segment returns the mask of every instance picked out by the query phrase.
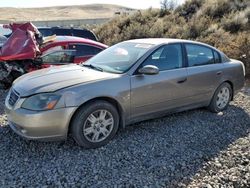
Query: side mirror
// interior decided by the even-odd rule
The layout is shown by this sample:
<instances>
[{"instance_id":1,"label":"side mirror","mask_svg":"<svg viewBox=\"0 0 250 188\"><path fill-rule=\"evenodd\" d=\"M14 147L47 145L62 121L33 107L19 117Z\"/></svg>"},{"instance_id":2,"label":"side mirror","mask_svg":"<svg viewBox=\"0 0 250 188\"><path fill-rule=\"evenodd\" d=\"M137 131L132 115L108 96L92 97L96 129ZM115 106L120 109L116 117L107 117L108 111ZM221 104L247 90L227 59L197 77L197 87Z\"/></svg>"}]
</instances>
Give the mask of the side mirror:
<instances>
[{"instance_id":1,"label":"side mirror","mask_svg":"<svg viewBox=\"0 0 250 188\"><path fill-rule=\"evenodd\" d=\"M147 65L143 67L138 70L139 73L147 75L155 75L159 73L159 68L153 65Z\"/></svg>"}]
</instances>

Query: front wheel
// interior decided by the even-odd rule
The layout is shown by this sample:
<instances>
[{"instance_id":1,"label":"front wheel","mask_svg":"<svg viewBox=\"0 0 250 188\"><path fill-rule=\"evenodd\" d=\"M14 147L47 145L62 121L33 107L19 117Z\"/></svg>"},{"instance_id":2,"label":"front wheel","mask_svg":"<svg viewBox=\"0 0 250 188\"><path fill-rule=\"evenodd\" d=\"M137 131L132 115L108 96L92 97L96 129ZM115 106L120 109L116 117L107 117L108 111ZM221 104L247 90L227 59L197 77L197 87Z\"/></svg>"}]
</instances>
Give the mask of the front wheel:
<instances>
[{"instance_id":1,"label":"front wheel","mask_svg":"<svg viewBox=\"0 0 250 188\"><path fill-rule=\"evenodd\" d=\"M86 148L96 148L104 145L108 143L115 135L118 129L119 123L119 115L115 107L111 104L105 101L100 100L92 102L82 107L76 114L73 118L71 126L71 130L73 137L78 144Z\"/></svg>"},{"instance_id":2,"label":"front wheel","mask_svg":"<svg viewBox=\"0 0 250 188\"><path fill-rule=\"evenodd\" d=\"M232 97L232 88L230 84L225 82L219 86L215 92L213 97L211 101L209 106L209 110L216 113L225 110L227 108Z\"/></svg>"}]
</instances>

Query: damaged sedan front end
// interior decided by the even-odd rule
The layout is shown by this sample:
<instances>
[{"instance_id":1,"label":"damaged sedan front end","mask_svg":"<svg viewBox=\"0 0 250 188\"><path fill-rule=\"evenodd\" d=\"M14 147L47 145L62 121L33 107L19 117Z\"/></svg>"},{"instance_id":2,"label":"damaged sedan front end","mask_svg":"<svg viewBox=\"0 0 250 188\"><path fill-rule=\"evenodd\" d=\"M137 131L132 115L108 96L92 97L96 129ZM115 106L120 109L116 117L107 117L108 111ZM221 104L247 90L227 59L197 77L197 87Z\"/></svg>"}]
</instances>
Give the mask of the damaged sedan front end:
<instances>
[{"instance_id":1,"label":"damaged sedan front end","mask_svg":"<svg viewBox=\"0 0 250 188\"><path fill-rule=\"evenodd\" d=\"M14 79L27 72L28 69L32 66L38 66L33 61L40 53L39 47L42 43L42 37L38 30L32 23L28 22L29 23L19 24L15 23L6 25L3 26L6 28L12 30L12 34L3 45L0 50L0 70L1 74L0 79L0 86L5 87L9 87Z\"/></svg>"}]
</instances>

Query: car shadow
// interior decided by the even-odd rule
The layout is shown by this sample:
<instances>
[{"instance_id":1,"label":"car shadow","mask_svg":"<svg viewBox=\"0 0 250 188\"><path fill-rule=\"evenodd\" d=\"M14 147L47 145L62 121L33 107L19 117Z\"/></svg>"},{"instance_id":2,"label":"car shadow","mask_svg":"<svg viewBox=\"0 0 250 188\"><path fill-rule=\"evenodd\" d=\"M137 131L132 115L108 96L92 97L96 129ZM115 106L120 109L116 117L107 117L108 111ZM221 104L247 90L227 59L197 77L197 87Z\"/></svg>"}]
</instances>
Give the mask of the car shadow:
<instances>
[{"instance_id":1,"label":"car shadow","mask_svg":"<svg viewBox=\"0 0 250 188\"><path fill-rule=\"evenodd\" d=\"M176 187L178 183L188 184L192 178L203 166L207 162L217 156L226 149L239 138L246 137L249 132L250 126L250 115L243 109L236 106L230 105L226 111L218 114L212 113L204 109L200 109L183 112L152 120L142 122L128 126L123 130L119 131L116 137L107 145L98 149L86 150L76 145L71 137L65 142L48 142L28 141L21 138L12 132L8 126L0 128L0 157L5 160L0 160L0 166L4 166L0 170L3 180L7 180L9 171L9 166L20 165L22 166L21 170L17 170L12 173L20 173L24 172L23 176L27 175L32 168L35 174L42 174L45 178L47 170L53 170L55 177L60 181L60 174L68 174L64 181L69 183L68 177L77 177L74 183L88 183L85 185L97 185L92 177L97 177L98 181L105 185L110 185L110 178L114 179L117 184L127 187L128 186L158 185L164 187ZM35 175L30 177L42 184L53 184L53 180L48 181L37 179Z\"/></svg>"}]
</instances>

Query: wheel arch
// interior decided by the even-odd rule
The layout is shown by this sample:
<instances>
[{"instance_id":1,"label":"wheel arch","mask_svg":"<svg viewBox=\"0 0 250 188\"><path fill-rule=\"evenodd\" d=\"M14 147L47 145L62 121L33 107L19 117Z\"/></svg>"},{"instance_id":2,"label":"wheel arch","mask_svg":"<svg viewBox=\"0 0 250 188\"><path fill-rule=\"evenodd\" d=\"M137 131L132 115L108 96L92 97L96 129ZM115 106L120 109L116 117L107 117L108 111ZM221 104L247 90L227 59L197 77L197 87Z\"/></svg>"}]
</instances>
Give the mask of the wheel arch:
<instances>
[{"instance_id":1,"label":"wheel arch","mask_svg":"<svg viewBox=\"0 0 250 188\"><path fill-rule=\"evenodd\" d=\"M119 116L120 121L119 122L119 128L124 128L125 126L124 115L124 111L121 106L119 102L113 98L104 96L102 97L96 97L86 101L79 106L75 111L71 117L69 123L68 130L68 134L69 134L72 122L73 119L79 110L88 104L89 104L95 101L100 100L108 102L111 104L117 109Z\"/></svg>"}]
</instances>

